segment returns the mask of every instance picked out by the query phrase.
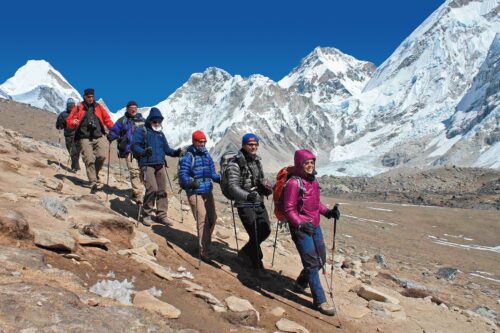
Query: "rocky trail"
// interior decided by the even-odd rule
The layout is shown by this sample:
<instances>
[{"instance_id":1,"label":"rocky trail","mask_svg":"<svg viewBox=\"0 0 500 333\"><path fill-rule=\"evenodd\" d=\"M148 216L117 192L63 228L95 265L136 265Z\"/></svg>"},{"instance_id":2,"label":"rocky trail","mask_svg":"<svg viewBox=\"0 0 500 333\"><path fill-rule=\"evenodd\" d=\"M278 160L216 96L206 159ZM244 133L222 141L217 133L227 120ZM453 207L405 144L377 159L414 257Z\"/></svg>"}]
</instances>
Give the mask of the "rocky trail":
<instances>
[{"instance_id":1,"label":"rocky trail","mask_svg":"<svg viewBox=\"0 0 500 333\"><path fill-rule=\"evenodd\" d=\"M353 332L497 332L500 311L499 218L498 211L433 207L346 200L340 200L342 215L337 231L337 251L332 258L330 249L326 267L327 279L334 264L334 293L339 312L338 317L325 317L310 308L310 295L294 292L293 283L301 268L300 260L286 229L279 228L275 262L271 268L275 228L273 224L272 235L263 245L265 265L273 278L261 282L236 262L236 245L230 208L220 193L216 192L218 219L213 241L213 264L198 263L195 222L175 183L169 191L169 216L173 226L156 224L149 228L134 223L139 209L128 200L128 182L117 164L112 163L109 186L92 195L86 184L84 169L76 174L68 173L65 165L66 151L57 144L57 136L40 141L35 133L28 133L29 137L7 128L0 128L0 326L0 332ZM332 245L332 222L322 221L328 247ZM249 238L237 220L239 247ZM176 161L171 160L170 179L174 178ZM324 202L332 206L336 200L325 197Z\"/></svg>"}]
</instances>

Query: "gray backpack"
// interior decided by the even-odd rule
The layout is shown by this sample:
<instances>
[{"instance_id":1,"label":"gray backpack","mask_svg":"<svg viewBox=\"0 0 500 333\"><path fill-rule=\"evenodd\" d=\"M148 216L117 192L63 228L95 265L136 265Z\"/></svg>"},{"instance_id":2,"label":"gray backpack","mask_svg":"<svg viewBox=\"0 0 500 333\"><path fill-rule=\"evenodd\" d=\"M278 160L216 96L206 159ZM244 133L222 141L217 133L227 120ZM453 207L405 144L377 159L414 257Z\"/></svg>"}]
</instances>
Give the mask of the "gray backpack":
<instances>
[{"instance_id":1,"label":"gray backpack","mask_svg":"<svg viewBox=\"0 0 500 333\"><path fill-rule=\"evenodd\" d=\"M238 159L239 152L229 151L223 154L220 160L220 172L221 176L220 187L222 192L224 196L230 200L236 200L231 194L229 188L229 176L227 171L227 167L229 163L236 162L239 166L242 173L246 168L246 163L241 163L239 157Z\"/></svg>"}]
</instances>

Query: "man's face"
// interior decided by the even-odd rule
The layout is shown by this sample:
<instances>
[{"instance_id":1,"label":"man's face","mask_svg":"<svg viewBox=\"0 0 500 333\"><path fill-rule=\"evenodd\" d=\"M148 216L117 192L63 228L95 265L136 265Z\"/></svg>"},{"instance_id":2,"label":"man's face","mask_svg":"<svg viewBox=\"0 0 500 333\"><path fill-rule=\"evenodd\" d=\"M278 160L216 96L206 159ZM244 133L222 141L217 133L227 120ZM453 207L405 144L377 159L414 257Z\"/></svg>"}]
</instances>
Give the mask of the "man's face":
<instances>
[{"instance_id":1,"label":"man's face","mask_svg":"<svg viewBox=\"0 0 500 333\"><path fill-rule=\"evenodd\" d=\"M75 104L68 104L67 106L67 110L70 111L75 107Z\"/></svg>"},{"instance_id":2,"label":"man's face","mask_svg":"<svg viewBox=\"0 0 500 333\"><path fill-rule=\"evenodd\" d=\"M94 102L94 95L84 95L84 99L87 104L93 104Z\"/></svg>"},{"instance_id":3,"label":"man's face","mask_svg":"<svg viewBox=\"0 0 500 333\"><path fill-rule=\"evenodd\" d=\"M138 107L136 105L132 105L128 107L127 108L127 113L129 113L129 115L134 116L136 115L138 111Z\"/></svg>"},{"instance_id":4,"label":"man's face","mask_svg":"<svg viewBox=\"0 0 500 333\"><path fill-rule=\"evenodd\" d=\"M205 147L207 141L204 139L198 141L194 141L194 144L196 148L200 148Z\"/></svg>"},{"instance_id":5,"label":"man's face","mask_svg":"<svg viewBox=\"0 0 500 333\"><path fill-rule=\"evenodd\" d=\"M243 149L248 153L252 155L256 155L258 149L259 143L253 140L252 140L247 143L243 145Z\"/></svg>"}]
</instances>

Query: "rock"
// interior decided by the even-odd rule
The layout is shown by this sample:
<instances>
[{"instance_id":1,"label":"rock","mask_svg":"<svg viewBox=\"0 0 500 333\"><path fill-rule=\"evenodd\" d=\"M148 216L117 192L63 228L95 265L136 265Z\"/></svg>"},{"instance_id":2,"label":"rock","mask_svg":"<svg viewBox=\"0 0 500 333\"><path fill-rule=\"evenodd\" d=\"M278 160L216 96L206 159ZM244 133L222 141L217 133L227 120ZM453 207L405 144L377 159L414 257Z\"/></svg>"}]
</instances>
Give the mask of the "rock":
<instances>
[{"instance_id":1,"label":"rock","mask_svg":"<svg viewBox=\"0 0 500 333\"><path fill-rule=\"evenodd\" d=\"M108 239L103 237L95 238L90 237L82 235L77 235L75 238L76 242L80 245L89 245L106 247L107 243L108 244L112 242Z\"/></svg>"},{"instance_id":2,"label":"rock","mask_svg":"<svg viewBox=\"0 0 500 333\"><path fill-rule=\"evenodd\" d=\"M364 271L363 274L368 277L371 278L373 278L377 276L378 274L378 272L376 271Z\"/></svg>"},{"instance_id":3,"label":"rock","mask_svg":"<svg viewBox=\"0 0 500 333\"><path fill-rule=\"evenodd\" d=\"M221 308L225 309L225 307L223 303L222 303L215 297L211 294L205 291L197 290L192 293L195 295L195 296L204 300L208 303L216 307L220 310Z\"/></svg>"},{"instance_id":4,"label":"rock","mask_svg":"<svg viewBox=\"0 0 500 333\"><path fill-rule=\"evenodd\" d=\"M38 177L34 180L34 184L38 186L42 186L46 188L57 192L61 192L63 188L63 182L59 181L56 181L50 178Z\"/></svg>"},{"instance_id":5,"label":"rock","mask_svg":"<svg viewBox=\"0 0 500 333\"><path fill-rule=\"evenodd\" d=\"M0 194L0 198L2 198L13 202L17 202L18 200L18 196L13 193L7 192L3 192L5 193Z\"/></svg>"},{"instance_id":6,"label":"rock","mask_svg":"<svg viewBox=\"0 0 500 333\"><path fill-rule=\"evenodd\" d=\"M391 279L402 287L408 289L413 289L425 291L435 291L432 289L428 288L425 286L411 280L401 278L395 275L390 275Z\"/></svg>"},{"instance_id":7,"label":"rock","mask_svg":"<svg viewBox=\"0 0 500 333\"><path fill-rule=\"evenodd\" d=\"M255 324L253 325L243 325L246 326L256 326L257 323L260 319L260 315L259 313L252 305L248 300L240 298L234 296L230 296L225 299L226 304L230 311L235 312L246 312L250 311L251 313L253 310L254 314L252 315L247 314L243 317L247 318L250 317L255 317ZM244 320L248 320L250 319L246 319Z\"/></svg>"},{"instance_id":8,"label":"rock","mask_svg":"<svg viewBox=\"0 0 500 333\"><path fill-rule=\"evenodd\" d=\"M304 327L295 322L285 318L281 318L277 323L276 321L276 326L279 330L284 332L299 333L309 333L309 331Z\"/></svg>"},{"instance_id":9,"label":"rock","mask_svg":"<svg viewBox=\"0 0 500 333\"><path fill-rule=\"evenodd\" d=\"M4 234L10 237L17 239L33 239L29 224L25 219L23 215L15 211L6 209L0 209L0 233Z\"/></svg>"},{"instance_id":10,"label":"rock","mask_svg":"<svg viewBox=\"0 0 500 333\"><path fill-rule=\"evenodd\" d=\"M63 220L67 214L68 210L63 201L56 197L42 197L41 200L41 205L53 216L58 219Z\"/></svg>"},{"instance_id":11,"label":"rock","mask_svg":"<svg viewBox=\"0 0 500 333\"><path fill-rule=\"evenodd\" d=\"M286 312L286 310L281 307L276 307L271 310L268 312L274 316L278 317L282 317Z\"/></svg>"},{"instance_id":12,"label":"rock","mask_svg":"<svg viewBox=\"0 0 500 333\"><path fill-rule=\"evenodd\" d=\"M366 263L370 261L371 257L369 256L361 256L360 259L362 263Z\"/></svg>"},{"instance_id":13,"label":"rock","mask_svg":"<svg viewBox=\"0 0 500 333\"><path fill-rule=\"evenodd\" d=\"M388 295L377 290L371 287L364 285L360 285L362 286L356 286L350 290L354 291L361 297L368 301L374 300L382 302L386 302L395 304L399 304L400 301L396 298Z\"/></svg>"},{"instance_id":14,"label":"rock","mask_svg":"<svg viewBox=\"0 0 500 333\"><path fill-rule=\"evenodd\" d=\"M222 240L229 239L231 236L231 230L223 228L220 228L216 230L216 237L222 239Z\"/></svg>"},{"instance_id":15,"label":"rock","mask_svg":"<svg viewBox=\"0 0 500 333\"><path fill-rule=\"evenodd\" d=\"M485 306L478 306L480 307L476 307L473 311L478 314L484 317L488 318L493 321L496 321L497 319L497 315L496 311Z\"/></svg>"},{"instance_id":16,"label":"rock","mask_svg":"<svg viewBox=\"0 0 500 333\"><path fill-rule=\"evenodd\" d=\"M183 279L183 280L180 281L185 284L187 286L186 290L190 292L193 292L198 290L202 290L205 289L201 286L191 281Z\"/></svg>"},{"instance_id":17,"label":"rock","mask_svg":"<svg viewBox=\"0 0 500 333\"><path fill-rule=\"evenodd\" d=\"M238 232L237 235L237 239L243 241L247 242L249 240L249 236L248 235L246 232Z\"/></svg>"},{"instance_id":18,"label":"rock","mask_svg":"<svg viewBox=\"0 0 500 333\"><path fill-rule=\"evenodd\" d=\"M77 261L81 261L83 260L80 255L72 253L67 253L62 255L64 256L62 257L69 259L73 259Z\"/></svg>"},{"instance_id":19,"label":"rock","mask_svg":"<svg viewBox=\"0 0 500 333\"><path fill-rule=\"evenodd\" d=\"M148 245L152 243L158 246L157 244L152 241L147 233L137 230L135 230L134 233L133 237L131 240L131 244L132 248L140 248Z\"/></svg>"},{"instance_id":20,"label":"rock","mask_svg":"<svg viewBox=\"0 0 500 333\"><path fill-rule=\"evenodd\" d=\"M36 270L45 268L44 260L45 256L38 250L25 249L14 247L0 246L0 267L14 270L16 269L29 268L33 270Z\"/></svg>"},{"instance_id":21,"label":"rock","mask_svg":"<svg viewBox=\"0 0 500 333\"><path fill-rule=\"evenodd\" d=\"M170 319L176 319L181 315L181 311L172 305L157 299L148 292L146 291L139 291L141 292L136 292L133 301L134 305L145 309L150 311L155 312Z\"/></svg>"},{"instance_id":22,"label":"rock","mask_svg":"<svg viewBox=\"0 0 500 333\"><path fill-rule=\"evenodd\" d=\"M174 279L173 278L169 270L168 270L162 266L150 260L146 259L145 258L135 254L132 254L130 258L149 267L156 275L160 277L170 281Z\"/></svg>"},{"instance_id":23,"label":"rock","mask_svg":"<svg viewBox=\"0 0 500 333\"><path fill-rule=\"evenodd\" d=\"M458 272L458 269L449 267L443 267L445 268L440 268L436 274L437 277L440 278L444 279L448 281L454 280L457 272Z\"/></svg>"},{"instance_id":24,"label":"rock","mask_svg":"<svg viewBox=\"0 0 500 333\"><path fill-rule=\"evenodd\" d=\"M39 246L49 249L55 250L59 250L71 252L75 248L76 244L74 238L66 232L51 232L43 230L34 229L34 243Z\"/></svg>"},{"instance_id":25,"label":"rock","mask_svg":"<svg viewBox=\"0 0 500 333\"><path fill-rule=\"evenodd\" d=\"M224 316L229 322L235 325L250 327L256 327L258 323L258 321L257 316L256 316L254 311L250 310L246 310L248 311L231 312L227 312Z\"/></svg>"},{"instance_id":26,"label":"rock","mask_svg":"<svg viewBox=\"0 0 500 333\"><path fill-rule=\"evenodd\" d=\"M184 205L183 203L182 207L182 211L189 212L191 209L189 205Z\"/></svg>"},{"instance_id":27,"label":"rock","mask_svg":"<svg viewBox=\"0 0 500 333\"><path fill-rule=\"evenodd\" d=\"M400 305L375 301L373 300L368 303L368 307L372 310L374 314L386 318L400 320L406 320L406 314L403 309Z\"/></svg>"},{"instance_id":28,"label":"rock","mask_svg":"<svg viewBox=\"0 0 500 333\"><path fill-rule=\"evenodd\" d=\"M336 254L338 255L334 255L333 260L335 269L336 268L341 268L342 265L345 259L345 256L341 254Z\"/></svg>"},{"instance_id":29,"label":"rock","mask_svg":"<svg viewBox=\"0 0 500 333\"><path fill-rule=\"evenodd\" d=\"M361 306L353 304L349 304L347 305L342 307L342 314L344 314L354 319L360 319L369 313L370 313L370 309L364 306Z\"/></svg>"},{"instance_id":30,"label":"rock","mask_svg":"<svg viewBox=\"0 0 500 333\"><path fill-rule=\"evenodd\" d=\"M387 267L387 263L384 255L383 255L378 254L374 256L375 261L380 265L384 266L382 267Z\"/></svg>"},{"instance_id":31,"label":"rock","mask_svg":"<svg viewBox=\"0 0 500 333\"><path fill-rule=\"evenodd\" d=\"M115 333L130 332L138 333L155 332L172 333L164 317L136 307L119 305L102 307L88 306L80 301L79 297L66 289L53 287L45 284L12 283L0 285L0 313L2 313L1 328L8 327L8 332L39 332L43 331L58 332L81 332L85 331ZM42 306L36 305L39 300L43 301Z\"/></svg>"}]
</instances>

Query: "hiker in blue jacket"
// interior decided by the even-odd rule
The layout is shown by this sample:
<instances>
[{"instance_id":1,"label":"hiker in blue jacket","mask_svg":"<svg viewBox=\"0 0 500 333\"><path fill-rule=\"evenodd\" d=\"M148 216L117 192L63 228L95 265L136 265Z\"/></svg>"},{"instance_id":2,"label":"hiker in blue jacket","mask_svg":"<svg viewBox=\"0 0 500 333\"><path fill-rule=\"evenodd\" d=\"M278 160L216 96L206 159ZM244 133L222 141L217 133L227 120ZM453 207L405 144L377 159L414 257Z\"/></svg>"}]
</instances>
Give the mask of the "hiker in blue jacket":
<instances>
[{"instance_id":1,"label":"hiker in blue jacket","mask_svg":"<svg viewBox=\"0 0 500 333\"><path fill-rule=\"evenodd\" d=\"M168 201L166 189L166 184L167 178L165 168L165 155L173 157L180 157L181 149L174 150L170 147L162 130L162 125L163 117L159 109L152 107L144 126L139 128L134 132L132 148L133 153L139 157L139 165L143 174L146 191L143 202L143 207L144 215L142 223L147 226L151 226L155 203L156 202L157 213L156 215L160 223L167 224L172 224L167 220Z\"/></svg>"},{"instance_id":2,"label":"hiker in blue jacket","mask_svg":"<svg viewBox=\"0 0 500 333\"><path fill-rule=\"evenodd\" d=\"M141 183L139 166L137 160L133 158L132 150L133 136L135 129L145 124L145 120L140 112L138 114L138 104L134 101L129 101L126 106L126 112L113 126L110 130L107 136L109 143L117 139L118 157L122 160L124 160L130 175L130 179L132 188L132 199L138 204L142 204L142 199L143 187Z\"/></svg>"},{"instance_id":3,"label":"hiker in blue jacket","mask_svg":"<svg viewBox=\"0 0 500 333\"><path fill-rule=\"evenodd\" d=\"M217 219L213 194L213 182L220 183L220 174L215 171L214 163L208 151L205 147L207 140L205 135L202 131L198 130L192 134L192 145L188 147L185 153L181 158L179 162L179 178L181 186L185 191L197 224L199 239L199 253L202 260L209 260L209 249L211 242L211 238Z\"/></svg>"}]
</instances>

